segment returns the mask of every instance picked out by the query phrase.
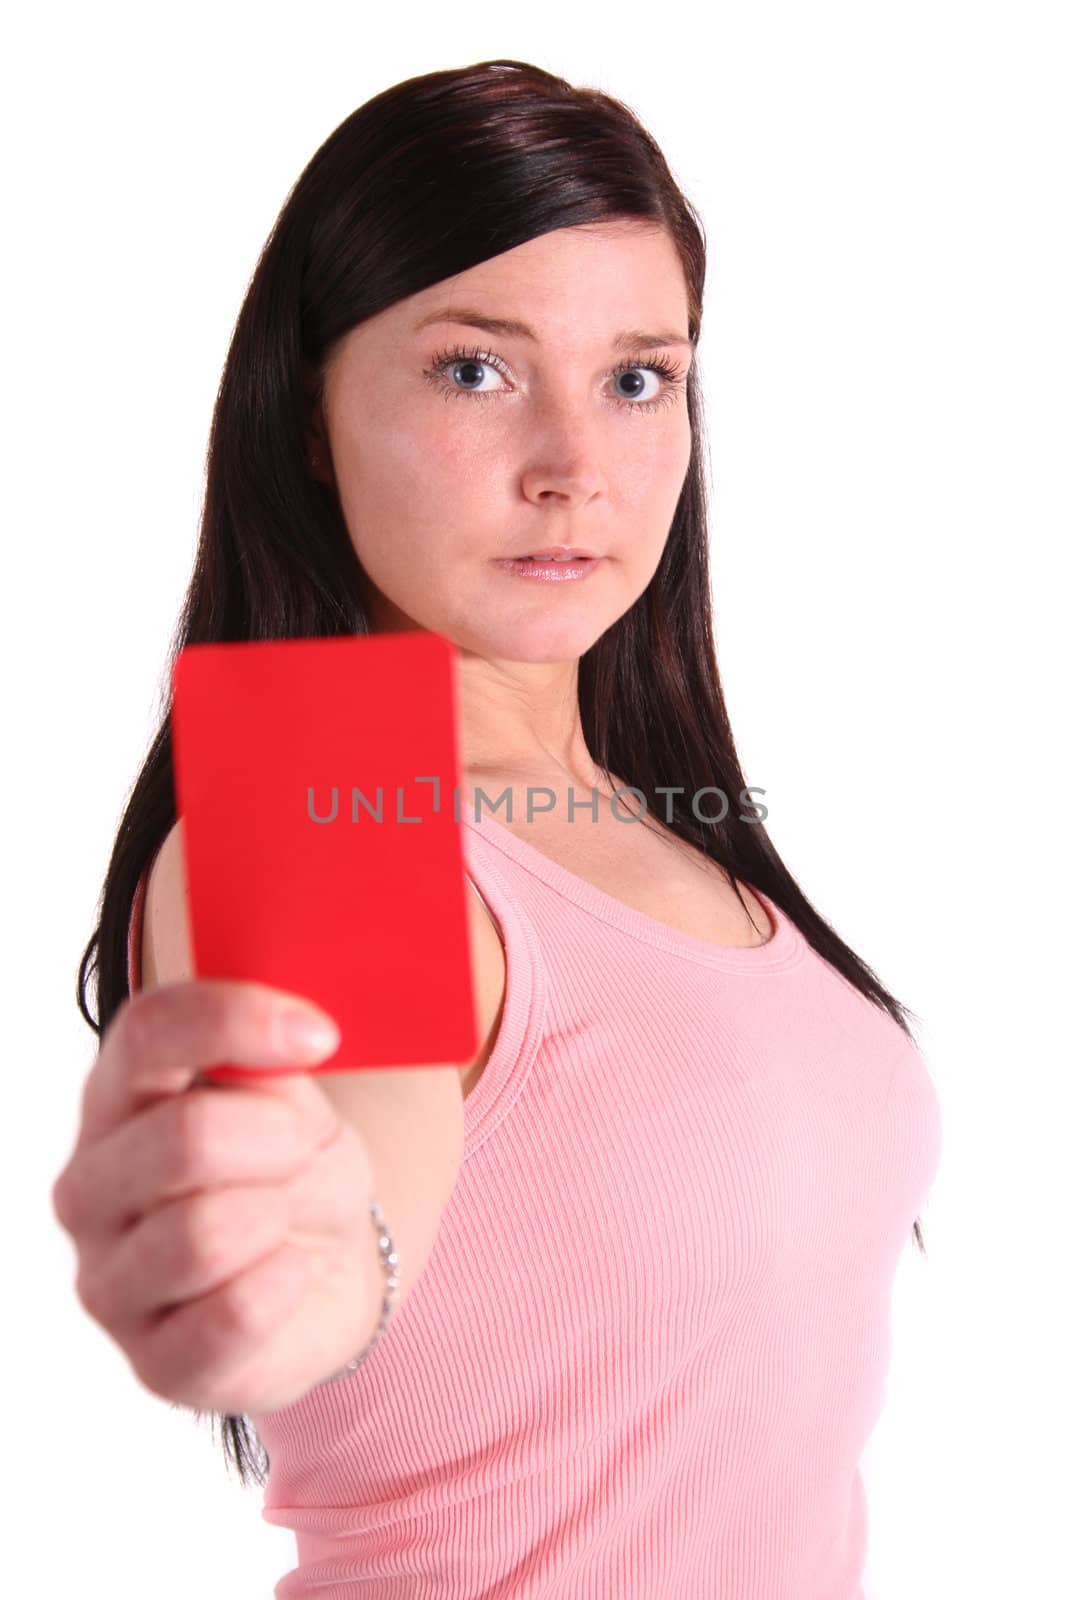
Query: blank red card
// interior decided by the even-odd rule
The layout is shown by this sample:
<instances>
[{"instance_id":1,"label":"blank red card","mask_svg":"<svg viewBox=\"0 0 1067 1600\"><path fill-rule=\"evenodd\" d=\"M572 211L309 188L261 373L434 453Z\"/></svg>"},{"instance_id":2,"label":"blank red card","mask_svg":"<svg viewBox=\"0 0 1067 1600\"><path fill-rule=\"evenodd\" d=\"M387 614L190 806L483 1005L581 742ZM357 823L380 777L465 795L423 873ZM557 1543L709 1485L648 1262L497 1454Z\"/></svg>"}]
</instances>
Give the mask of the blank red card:
<instances>
[{"instance_id":1,"label":"blank red card","mask_svg":"<svg viewBox=\"0 0 1067 1600\"><path fill-rule=\"evenodd\" d=\"M455 649L447 638L431 632L187 646L175 664L172 720L177 808L183 823L195 975L255 980L307 997L335 1017L343 1037L336 1053L310 1071L464 1062L474 1054L476 1037L462 843L455 799L458 786ZM222 1080L246 1079L249 1069L222 1063L207 1074Z\"/></svg>"}]
</instances>

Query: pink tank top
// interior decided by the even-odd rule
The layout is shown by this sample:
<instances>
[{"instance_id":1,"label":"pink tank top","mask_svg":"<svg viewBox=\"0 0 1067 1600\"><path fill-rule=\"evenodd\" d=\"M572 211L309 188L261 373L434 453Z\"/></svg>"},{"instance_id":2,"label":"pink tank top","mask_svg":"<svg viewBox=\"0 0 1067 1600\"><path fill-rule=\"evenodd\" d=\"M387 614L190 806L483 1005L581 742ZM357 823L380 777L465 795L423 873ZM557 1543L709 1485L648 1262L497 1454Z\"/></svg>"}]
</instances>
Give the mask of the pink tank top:
<instances>
[{"instance_id":1,"label":"pink tank top","mask_svg":"<svg viewBox=\"0 0 1067 1600\"><path fill-rule=\"evenodd\" d=\"M868 1516L858 1463L882 1407L891 1348L891 1285L941 1157L939 1104L920 1052L890 1017L859 995L764 896L775 930L766 945L736 949L709 944L629 908L561 867L485 813L462 806L467 871L502 932L508 977L501 1026L489 1063L464 1105L464 1160L428 1263L380 1343L359 1372L253 1421L271 1459L262 1517L295 1533L297 1565L278 1581L275 1600L607 1600L861 1600ZM138 974L140 906L131 925L131 973Z\"/></svg>"}]
</instances>

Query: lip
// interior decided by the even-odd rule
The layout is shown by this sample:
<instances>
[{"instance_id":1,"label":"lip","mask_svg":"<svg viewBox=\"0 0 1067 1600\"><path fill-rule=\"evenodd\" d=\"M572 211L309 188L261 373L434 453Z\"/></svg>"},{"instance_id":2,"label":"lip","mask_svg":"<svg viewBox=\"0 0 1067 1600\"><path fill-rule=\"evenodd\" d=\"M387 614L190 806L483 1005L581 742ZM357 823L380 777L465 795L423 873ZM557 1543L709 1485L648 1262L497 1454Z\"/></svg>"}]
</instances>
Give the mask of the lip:
<instances>
[{"instance_id":1,"label":"lip","mask_svg":"<svg viewBox=\"0 0 1067 1600\"><path fill-rule=\"evenodd\" d=\"M582 547L570 547L559 545L550 547L543 547L532 552L528 551L518 552L514 556L503 559L557 559L561 560L571 558L596 559L595 553Z\"/></svg>"},{"instance_id":2,"label":"lip","mask_svg":"<svg viewBox=\"0 0 1067 1600\"><path fill-rule=\"evenodd\" d=\"M584 580L598 570L602 563L602 558L594 557L578 560L540 559L530 557L526 558L498 558L492 563L501 571L529 581L539 581L559 584Z\"/></svg>"}]
</instances>

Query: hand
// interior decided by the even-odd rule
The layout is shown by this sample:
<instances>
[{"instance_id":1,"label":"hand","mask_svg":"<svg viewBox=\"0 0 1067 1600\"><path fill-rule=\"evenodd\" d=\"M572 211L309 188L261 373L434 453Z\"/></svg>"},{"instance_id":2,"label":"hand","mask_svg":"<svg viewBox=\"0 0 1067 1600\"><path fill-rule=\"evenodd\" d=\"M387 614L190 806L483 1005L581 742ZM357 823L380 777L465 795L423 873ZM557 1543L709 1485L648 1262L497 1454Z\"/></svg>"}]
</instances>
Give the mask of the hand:
<instances>
[{"instance_id":1,"label":"hand","mask_svg":"<svg viewBox=\"0 0 1067 1600\"><path fill-rule=\"evenodd\" d=\"M377 1324L384 1287L369 1210L375 1181L365 1142L304 1069L334 1052L337 1037L308 1052L285 1042L279 1019L294 1010L322 1019L323 1012L295 995L252 982L197 979L156 987L124 1002L107 1029L84 1088L78 1142L52 1190L54 1212L78 1250L76 1292L85 1309L123 1350L138 1377L154 1393L192 1408L223 1413L271 1410L292 1402L359 1352ZM200 1070L223 1062L259 1068L249 1085L199 1080Z\"/></svg>"}]
</instances>

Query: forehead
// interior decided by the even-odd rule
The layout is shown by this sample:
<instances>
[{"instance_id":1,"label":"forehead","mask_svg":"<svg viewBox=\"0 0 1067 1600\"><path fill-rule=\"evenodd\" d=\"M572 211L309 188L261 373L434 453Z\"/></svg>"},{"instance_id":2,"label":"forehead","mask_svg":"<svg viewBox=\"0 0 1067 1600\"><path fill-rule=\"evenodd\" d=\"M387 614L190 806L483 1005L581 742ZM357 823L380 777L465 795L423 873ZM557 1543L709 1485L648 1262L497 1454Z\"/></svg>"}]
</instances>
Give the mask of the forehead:
<instances>
[{"instance_id":1,"label":"forehead","mask_svg":"<svg viewBox=\"0 0 1067 1600\"><path fill-rule=\"evenodd\" d=\"M411 329L424 325L427 318L446 314L455 306L477 306L500 322L512 321L515 336L539 335L558 323L561 331L575 314L583 313L589 325L630 312L663 320L671 315L686 317L686 286L680 259L669 233L657 226L614 223L561 229L542 235L414 294L393 308Z\"/></svg>"},{"instance_id":2,"label":"forehead","mask_svg":"<svg viewBox=\"0 0 1067 1600\"><path fill-rule=\"evenodd\" d=\"M351 331L367 340L426 337L441 333L450 323L481 328L484 332L536 344L634 346L639 343L688 343L688 295L682 264L671 236L660 226L619 222L554 230L402 299Z\"/></svg>"}]
</instances>

